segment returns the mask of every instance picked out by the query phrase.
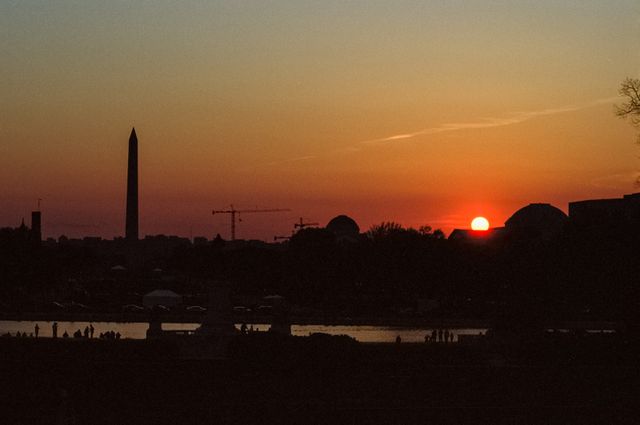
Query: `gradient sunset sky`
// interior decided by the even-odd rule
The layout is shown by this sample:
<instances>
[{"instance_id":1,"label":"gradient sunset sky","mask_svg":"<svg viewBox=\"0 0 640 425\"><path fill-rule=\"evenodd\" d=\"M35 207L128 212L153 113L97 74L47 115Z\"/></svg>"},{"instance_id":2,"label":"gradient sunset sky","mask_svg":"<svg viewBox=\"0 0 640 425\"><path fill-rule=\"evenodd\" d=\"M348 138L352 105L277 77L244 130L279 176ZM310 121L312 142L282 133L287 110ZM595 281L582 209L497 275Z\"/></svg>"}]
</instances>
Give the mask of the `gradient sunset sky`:
<instances>
[{"instance_id":1,"label":"gradient sunset sky","mask_svg":"<svg viewBox=\"0 0 640 425\"><path fill-rule=\"evenodd\" d=\"M640 77L640 1L625 1L145 1L4 1L0 3L0 227L18 225L42 197L44 237L122 236L124 232L127 140L134 125L140 142L140 234L229 235L228 216L211 216L213 208L292 208L290 213L245 215L238 227L238 237L272 240L274 235L289 235L298 216L323 224L340 213L353 217L363 230L383 221L396 221L406 226L430 225L448 232L455 227L467 227L474 216L483 215L498 227L516 210L532 202L548 202L566 211L569 201L634 193L640 153L632 126L612 114L619 84L626 77Z\"/></svg>"}]
</instances>

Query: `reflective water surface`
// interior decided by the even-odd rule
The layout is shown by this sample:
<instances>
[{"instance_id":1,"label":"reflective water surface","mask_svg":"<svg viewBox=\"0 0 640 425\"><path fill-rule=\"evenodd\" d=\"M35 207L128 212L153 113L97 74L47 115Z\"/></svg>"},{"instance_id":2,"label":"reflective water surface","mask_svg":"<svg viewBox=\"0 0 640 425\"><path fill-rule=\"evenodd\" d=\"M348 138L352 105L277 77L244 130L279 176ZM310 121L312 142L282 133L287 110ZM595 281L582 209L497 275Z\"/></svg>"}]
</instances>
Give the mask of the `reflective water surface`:
<instances>
[{"instance_id":1,"label":"reflective water surface","mask_svg":"<svg viewBox=\"0 0 640 425\"><path fill-rule=\"evenodd\" d=\"M292 325L292 334L298 336L307 336L313 333L324 333L332 335L348 335L361 342L394 342L397 336L400 336L403 342L424 342L425 335L431 335L432 328L424 328L393 327L377 326L356 326ZM95 330L94 337L98 337L99 334L109 331L119 332L122 338L145 339L148 323L91 322ZM0 336L8 332L14 337L17 332L30 334L34 334L35 325L38 324L40 337L51 337L53 322L39 321L0 321ZM58 323L58 337L66 331L70 336L79 329L83 331L91 323L87 322L62 322ZM193 330L199 327L199 323L163 323L163 330ZM456 335L473 335L486 332L486 329L474 328L449 330ZM270 324L246 324L258 331L266 331L270 328ZM236 324L236 328L240 329L240 324Z\"/></svg>"}]
</instances>

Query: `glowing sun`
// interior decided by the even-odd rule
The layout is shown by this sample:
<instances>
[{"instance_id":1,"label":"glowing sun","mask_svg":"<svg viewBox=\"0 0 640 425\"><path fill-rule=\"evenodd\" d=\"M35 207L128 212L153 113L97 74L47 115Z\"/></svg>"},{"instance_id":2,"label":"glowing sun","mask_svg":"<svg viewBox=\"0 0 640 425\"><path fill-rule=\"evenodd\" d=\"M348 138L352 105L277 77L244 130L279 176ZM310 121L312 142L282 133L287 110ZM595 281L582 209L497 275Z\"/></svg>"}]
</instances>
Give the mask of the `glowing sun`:
<instances>
[{"instance_id":1,"label":"glowing sun","mask_svg":"<svg viewBox=\"0 0 640 425\"><path fill-rule=\"evenodd\" d=\"M475 217L471 222L471 229L475 231L485 231L489 229L489 222L486 218L482 217Z\"/></svg>"}]
</instances>

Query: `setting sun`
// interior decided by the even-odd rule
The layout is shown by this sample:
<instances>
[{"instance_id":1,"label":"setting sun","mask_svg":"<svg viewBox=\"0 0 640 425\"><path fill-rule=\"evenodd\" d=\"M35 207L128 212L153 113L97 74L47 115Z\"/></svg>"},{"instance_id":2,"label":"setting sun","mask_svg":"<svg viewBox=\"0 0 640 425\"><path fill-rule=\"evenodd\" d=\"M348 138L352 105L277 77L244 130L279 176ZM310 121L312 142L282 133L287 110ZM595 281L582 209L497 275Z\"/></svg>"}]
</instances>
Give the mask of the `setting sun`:
<instances>
[{"instance_id":1,"label":"setting sun","mask_svg":"<svg viewBox=\"0 0 640 425\"><path fill-rule=\"evenodd\" d=\"M485 231L489 229L489 222L486 218L482 217L475 217L471 222L471 229L475 231Z\"/></svg>"}]
</instances>

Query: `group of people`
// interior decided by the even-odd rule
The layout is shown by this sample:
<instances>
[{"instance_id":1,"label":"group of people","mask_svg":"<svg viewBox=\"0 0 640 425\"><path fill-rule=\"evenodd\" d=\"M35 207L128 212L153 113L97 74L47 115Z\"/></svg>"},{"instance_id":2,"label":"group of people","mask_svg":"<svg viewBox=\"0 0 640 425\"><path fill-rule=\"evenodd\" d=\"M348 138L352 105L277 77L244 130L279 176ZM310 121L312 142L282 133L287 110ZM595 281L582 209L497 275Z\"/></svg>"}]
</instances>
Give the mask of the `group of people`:
<instances>
[{"instance_id":1,"label":"group of people","mask_svg":"<svg viewBox=\"0 0 640 425\"><path fill-rule=\"evenodd\" d=\"M443 342L445 343L454 342L455 334L447 329L433 329L431 334L426 334L424 338L425 342Z\"/></svg>"},{"instance_id":2,"label":"group of people","mask_svg":"<svg viewBox=\"0 0 640 425\"><path fill-rule=\"evenodd\" d=\"M76 330L71 336L67 330L59 337L68 338L72 337L76 339L94 339L95 329L92 323L91 323L83 329L85 330L80 329ZM40 334L40 326L36 323L34 327L34 332L29 333L18 331L13 335L9 332L2 334L2 337L25 337L38 338ZM101 332L98 336L99 339L114 340L120 340L122 335L118 332L112 331ZM59 326L57 322L52 322L52 338L58 338L58 332Z\"/></svg>"},{"instance_id":3,"label":"group of people","mask_svg":"<svg viewBox=\"0 0 640 425\"><path fill-rule=\"evenodd\" d=\"M438 343L443 342L445 343L454 342L455 334L447 329L433 329L431 334L426 334L424 338L425 343L438 342ZM402 338L398 335L395 340L396 344L400 344L402 342Z\"/></svg>"},{"instance_id":4,"label":"group of people","mask_svg":"<svg viewBox=\"0 0 640 425\"><path fill-rule=\"evenodd\" d=\"M17 333L16 331L15 337L32 337L34 336L33 333L27 334L27 332L22 332L18 331ZM12 337L13 335L9 332L6 333L1 336L6 337Z\"/></svg>"},{"instance_id":5,"label":"group of people","mask_svg":"<svg viewBox=\"0 0 640 425\"><path fill-rule=\"evenodd\" d=\"M87 325L83 332L80 328L73 333L73 338L79 338L92 339L94 336L95 329L92 324ZM59 326L57 322L52 323L52 337L57 339L58 335L58 328ZM35 336L38 337L39 332L40 328L37 322L34 328L35 332ZM69 334L66 329L62 335L61 334L62 338L69 338Z\"/></svg>"},{"instance_id":6,"label":"group of people","mask_svg":"<svg viewBox=\"0 0 640 425\"><path fill-rule=\"evenodd\" d=\"M257 327L254 331L253 325L250 325L248 328L246 323L242 323L240 329L241 334L245 335L251 333L255 332L259 332L259 330Z\"/></svg>"},{"instance_id":7,"label":"group of people","mask_svg":"<svg viewBox=\"0 0 640 425\"><path fill-rule=\"evenodd\" d=\"M115 340L119 340L121 338L121 334L118 332L110 331L106 331L108 332L100 333L99 335L99 339Z\"/></svg>"}]
</instances>

